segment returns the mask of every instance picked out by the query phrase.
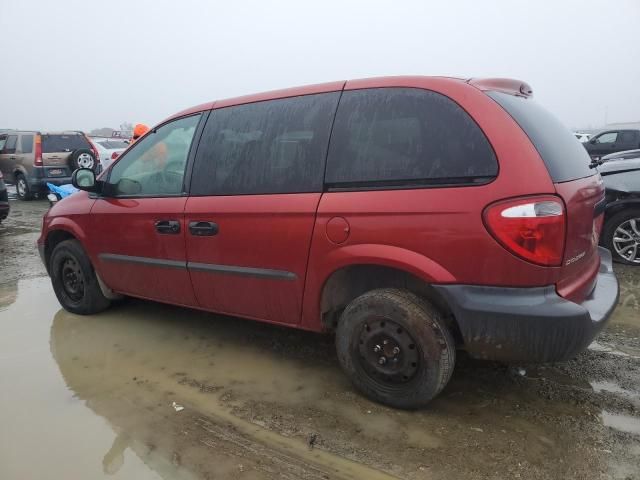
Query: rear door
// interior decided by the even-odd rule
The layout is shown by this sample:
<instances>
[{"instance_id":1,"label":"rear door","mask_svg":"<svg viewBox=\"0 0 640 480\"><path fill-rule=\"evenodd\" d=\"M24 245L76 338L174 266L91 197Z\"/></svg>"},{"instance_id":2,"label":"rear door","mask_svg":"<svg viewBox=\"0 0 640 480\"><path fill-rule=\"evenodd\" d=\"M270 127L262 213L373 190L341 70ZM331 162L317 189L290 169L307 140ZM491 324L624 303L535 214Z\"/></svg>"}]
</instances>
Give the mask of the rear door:
<instances>
[{"instance_id":1,"label":"rear door","mask_svg":"<svg viewBox=\"0 0 640 480\"><path fill-rule=\"evenodd\" d=\"M35 133L21 133L20 136L16 152L16 163L22 166L27 172L34 164L34 145Z\"/></svg>"},{"instance_id":2,"label":"rear door","mask_svg":"<svg viewBox=\"0 0 640 480\"><path fill-rule=\"evenodd\" d=\"M522 128L533 143L545 164L558 194L564 200L567 217L567 229L561 279L557 285L558 293L566 298L580 303L593 288L600 261L597 249L600 232L604 215L604 186L601 178L597 171L589 166L590 162L588 155L580 143L576 142L569 130L552 115L530 98L524 98L498 92L488 92L514 119ZM599 144L606 145L612 144L618 136L618 132L606 132L600 136Z\"/></svg>"},{"instance_id":3,"label":"rear door","mask_svg":"<svg viewBox=\"0 0 640 480\"><path fill-rule=\"evenodd\" d=\"M72 152L78 149L92 149L84 135L73 133L62 133L58 134L41 134L43 166L60 166L69 167L69 158Z\"/></svg>"},{"instance_id":4,"label":"rear door","mask_svg":"<svg viewBox=\"0 0 640 480\"><path fill-rule=\"evenodd\" d=\"M201 118L201 113L168 122L155 130L133 146L111 169L105 184L105 195L95 201L90 215L91 227L87 231L86 244L101 276L109 287L120 293L175 304L190 306L196 305L190 280L186 267L184 209L186 201L184 184L185 170L195 132Z\"/></svg>"},{"instance_id":5,"label":"rear door","mask_svg":"<svg viewBox=\"0 0 640 480\"><path fill-rule=\"evenodd\" d=\"M621 151L631 150L635 149L640 148L640 131L630 130L620 131L619 137L619 141L618 150Z\"/></svg>"},{"instance_id":6,"label":"rear door","mask_svg":"<svg viewBox=\"0 0 640 480\"><path fill-rule=\"evenodd\" d=\"M185 217L188 266L199 306L210 310L279 323L295 324L299 322L309 249L317 208L322 192L324 165L331 126L340 92L330 92L226 107L212 111L199 144L191 184L191 194L186 206Z\"/></svg>"}]
</instances>

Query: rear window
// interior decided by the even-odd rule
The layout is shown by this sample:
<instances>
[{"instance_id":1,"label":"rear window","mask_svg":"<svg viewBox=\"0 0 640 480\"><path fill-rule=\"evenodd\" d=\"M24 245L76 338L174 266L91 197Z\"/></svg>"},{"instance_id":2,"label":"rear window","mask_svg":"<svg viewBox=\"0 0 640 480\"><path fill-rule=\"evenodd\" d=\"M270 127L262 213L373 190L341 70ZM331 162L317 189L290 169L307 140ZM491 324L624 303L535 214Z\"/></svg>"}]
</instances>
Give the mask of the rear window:
<instances>
[{"instance_id":1,"label":"rear window","mask_svg":"<svg viewBox=\"0 0 640 480\"><path fill-rule=\"evenodd\" d=\"M77 134L43 134L41 138L43 153L68 152L80 149L89 149L90 146L87 140L83 135Z\"/></svg>"},{"instance_id":2,"label":"rear window","mask_svg":"<svg viewBox=\"0 0 640 480\"><path fill-rule=\"evenodd\" d=\"M564 182L590 176L596 174L595 170L589 167L590 158L582 143L576 140L569 130L556 118L532 99L512 95L499 92L487 92L487 94L506 110L528 136L542 158L554 183Z\"/></svg>"},{"instance_id":3,"label":"rear window","mask_svg":"<svg viewBox=\"0 0 640 480\"><path fill-rule=\"evenodd\" d=\"M373 188L391 186L414 186L423 185L482 183L489 181L497 175L498 165L494 152L486 137L474 120L457 104L446 96L430 91L412 88L376 88L344 92L336 115L327 162L326 183L335 187Z\"/></svg>"}]
</instances>

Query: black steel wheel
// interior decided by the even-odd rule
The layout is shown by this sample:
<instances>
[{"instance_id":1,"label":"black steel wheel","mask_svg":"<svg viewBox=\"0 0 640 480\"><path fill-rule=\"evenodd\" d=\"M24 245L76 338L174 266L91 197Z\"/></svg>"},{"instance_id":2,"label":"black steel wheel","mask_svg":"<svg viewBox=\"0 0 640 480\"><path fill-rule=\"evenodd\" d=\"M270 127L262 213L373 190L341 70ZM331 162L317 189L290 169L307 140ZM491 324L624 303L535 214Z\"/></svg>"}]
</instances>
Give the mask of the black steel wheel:
<instances>
[{"instance_id":1,"label":"black steel wheel","mask_svg":"<svg viewBox=\"0 0 640 480\"><path fill-rule=\"evenodd\" d=\"M352 301L343 312L336 333L336 347L341 365L356 388L373 400L398 408L416 408L424 406L442 390L450 379L455 363L455 343L438 310L425 300L408 291L393 289L379 289L364 294Z\"/></svg>"},{"instance_id":2,"label":"black steel wheel","mask_svg":"<svg viewBox=\"0 0 640 480\"><path fill-rule=\"evenodd\" d=\"M55 293L62 306L70 312L83 315L97 313L105 309L110 305L110 301L104 296L100 287L94 270L88 257L77 240L65 240L54 247L49 263L49 272Z\"/></svg>"}]
</instances>

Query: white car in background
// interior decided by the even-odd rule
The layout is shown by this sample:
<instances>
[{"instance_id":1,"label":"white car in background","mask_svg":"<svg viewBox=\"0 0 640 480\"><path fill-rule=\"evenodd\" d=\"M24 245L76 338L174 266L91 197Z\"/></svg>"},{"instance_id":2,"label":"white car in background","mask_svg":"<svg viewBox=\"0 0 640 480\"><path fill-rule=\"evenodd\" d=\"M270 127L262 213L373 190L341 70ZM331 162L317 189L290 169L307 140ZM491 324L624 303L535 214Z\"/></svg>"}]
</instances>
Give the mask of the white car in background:
<instances>
[{"instance_id":1,"label":"white car in background","mask_svg":"<svg viewBox=\"0 0 640 480\"><path fill-rule=\"evenodd\" d=\"M99 153L101 168L101 172L108 168L111 164L128 146L128 142L120 138L108 137L90 137L91 142L94 144Z\"/></svg>"},{"instance_id":2,"label":"white car in background","mask_svg":"<svg viewBox=\"0 0 640 480\"><path fill-rule=\"evenodd\" d=\"M581 142L583 143L588 142L592 135L588 133L574 132L573 131L574 136Z\"/></svg>"}]
</instances>

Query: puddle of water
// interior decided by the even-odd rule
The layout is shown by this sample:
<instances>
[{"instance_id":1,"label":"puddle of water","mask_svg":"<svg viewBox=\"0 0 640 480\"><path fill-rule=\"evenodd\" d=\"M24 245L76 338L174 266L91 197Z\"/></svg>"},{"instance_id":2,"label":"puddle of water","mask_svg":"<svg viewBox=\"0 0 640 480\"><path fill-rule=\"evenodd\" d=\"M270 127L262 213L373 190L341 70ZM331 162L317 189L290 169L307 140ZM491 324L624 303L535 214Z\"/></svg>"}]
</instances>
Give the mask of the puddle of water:
<instances>
[{"instance_id":1,"label":"puddle of water","mask_svg":"<svg viewBox=\"0 0 640 480\"><path fill-rule=\"evenodd\" d=\"M602 413L602 420L604 425L606 426L622 432L640 435L640 418L630 416L630 415L612 413L605 410Z\"/></svg>"},{"instance_id":2,"label":"puddle of water","mask_svg":"<svg viewBox=\"0 0 640 480\"><path fill-rule=\"evenodd\" d=\"M288 478L387 479L394 475L412 478L444 477L465 478L481 472L495 473L497 460L505 468L523 461L539 472L550 472L550 458L562 458L566 465L581 467L585 450L578 449L584 430L567 430L562 422L541 422L538 412L544 411L546 416L593 422L592 417L561 400L549 401L520 383L512 381L503 371L483 364L458 369L450 385L430 408L415 412L397 411L371 403L354 392L339 368L331 338L132 299L97 316L80 317L61 310L46 278L19 282L15 301L0 311L0 323L3 327L0 345L0 478L97 478L108 475L117 478L235 478ZM311 433L319 435L318 446L312 449L305 443ZM186 407L179 413L170 406L174 401Z\"/></svg>"},{"instance_id":3,"label":"puddle of water","mask_svg":"<svg viewBox=\"0 0 640 480\"><path fill-rule=\"evenodd\" d=\"M589 345L588 349L592 351L606 353L617 356L634 358L635 359L640 359L640 350L631 347L625 346L616 346L608 344L602 342L594 341Z\"/></svg>"}]
</instances>

